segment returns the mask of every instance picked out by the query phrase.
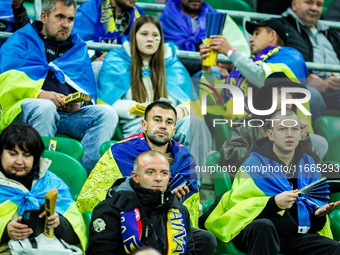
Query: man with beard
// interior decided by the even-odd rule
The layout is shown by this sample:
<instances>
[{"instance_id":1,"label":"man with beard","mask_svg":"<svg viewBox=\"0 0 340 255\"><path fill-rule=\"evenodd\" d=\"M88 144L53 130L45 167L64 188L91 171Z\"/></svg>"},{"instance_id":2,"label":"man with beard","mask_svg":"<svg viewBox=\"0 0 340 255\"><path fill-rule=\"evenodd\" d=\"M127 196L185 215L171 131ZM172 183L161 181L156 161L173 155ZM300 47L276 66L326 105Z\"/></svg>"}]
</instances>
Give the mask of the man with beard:
<instances>
[{"instance_id":1,"label":"man with beard","mask_svg":"<svg viewBox=\"0 0 340 255\"><path fill-rule=\"evenodd\" d=\"M159 20L162 25L164 36L165 42L174 42L179 50L194 51L199 51L199 46L205 38L205 19L206 13L211 12L217 12L214 9L202 0L169 0L166 5L164 10L159 19Z\"/></svg>"},{"instance_id":2,"label":"man with beard","mask_svg":"<svg viewBox=\"0 0 340 255\"><path fill-rule=\"evenodd\" d=\"M199 51L199 46L205 38L205 25L206 13L213 13L217 11L202 0L169 0L166 5L164 10L159 19L163 29L164 37L165 42L173 42L177 46L179 50L192 51ZM192 77L192 75L203 69L199 60L181 59L181 61ZM225 77L228 75L227 66L225 63L219 63L214 70L214 74L216 73L217 77Z\"/></svg>"},{"instance_id":3,"label":"man with beard","mask_svg":"<svg viewBox=\"0 0 340 255\"><path fill-rule=\"evenodd\" d=\"M170 182L176 175L180 175L185 179L191 182L190 187L179 188L174 191L179 201L182 201L189 211L191 220L193 226L197 226L198 216L199 196L195 168L195 163L192 157L185 147L173 140L172 138L176 130L175 122L176 124L177 114L175 108L169 103L161 101L157 101L148 105L145 111L144 121L142 119L142 127L144 131L137 135L133 135L112 146L101 158L91 173L84 185L77 199L77 204L81 212L88 211L92 211L97 204L105 199L108 190L117 179L130 176L133 169L133 163L137 156L145 151L152 150L158 151L165 155L169 162L171 175ZM195 245L195 250L197 254L213 254L216 246L216 240L209 232L193 228L193 233Z\"/></svg>"},{"instance_id":4,"label":"man with beard","mask_svg":"<svg viewBox=\"0 0 340 255\"><path fill-rule=\"evenodd\" d=\"M118 115L112 107L104 105L95 105L76 103L65 103L63 99L68 95L77 92L84 92L92 97L92 103L96 103L96 86L85 42L77 35L71 33L76 10L76 3L72 0L45 0L42 7L41 20L28 24L14 33L6 42L0 50L0 98L3 114L0 124L0 131L13 122L26 123L31 125L38 131L40 135L53 137L56 132L64 134L82 141L85 151L81 162L89 174L100 157L99 148L102 143L111 139L118 121Z\"/></svg>"},{"instance_id":5,"label":"man with beard","mask_svg":"<svg viewBox=\"0 0 340 255\"><path fill-rule=\"evenodd\" d=\"M145 14L143 10L137 6L135 6L136 0L89 0L80 6L75 17L74 28L74 32L78 34L84 41L91 40L97 42L115 44L122 44L125 37L128 41L130 30L135 20L139 17ZM101 52L96 52L97 57L101 56ZM103 57L102 55L101 61L103 61Z\"/></svg>"}]
</instances>

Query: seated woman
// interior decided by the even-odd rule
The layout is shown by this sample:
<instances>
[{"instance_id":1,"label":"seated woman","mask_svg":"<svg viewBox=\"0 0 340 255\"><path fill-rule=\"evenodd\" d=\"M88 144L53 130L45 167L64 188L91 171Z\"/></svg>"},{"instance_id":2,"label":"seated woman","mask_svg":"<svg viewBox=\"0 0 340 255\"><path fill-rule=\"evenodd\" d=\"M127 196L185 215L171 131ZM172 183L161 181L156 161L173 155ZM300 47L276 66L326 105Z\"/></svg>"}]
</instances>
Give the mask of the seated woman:
<instances>
[{"instance_id":1,"label":"seated woman","mask_svg":"<svg viewBox=\"0 0 340 255\"><path fill-rule=\"evenodd\" d=\"M174 45L170 44L163 44L164 40L161 26L157 18L150 15L144 15L135 21L130 33L130 42L124 42L122 48L119 50L112 49L105 57L104 62L99 74L98 85L98 100L114 106L120 118L120 126L125 138L142 130L141 123L142 118L130 112L138 103L145 107L150 103L159 100L166 100L176 107L177 113L177 131L173 138L177 141L185 146L192 154L197 164L203 165L211 147L211 136L207 127L203 119L199 117L191 115L189 106L191 81L188 73L177 57Z\"/></svg>"},{"instance_id":2,"label":"seated woman","mask_svg":"<svg viewBox=\"0 0 340 255\"><path fill-rule=\"evenodd\" d=\"M44 198L46 193L55 188L58 192L55 213L47 218L47 226L54 229L55 235L70 244L77 244L81 243L83 250L86 244L85 227L83 219L74 202L68 186L58 177L47 169L51 163L50 159L41 158L44 148L43 142L37 131L31 126L26 124L16 123L8 126L0 135L0 232L0 253L9 251L7 244L11 239L15 241L24 239L30 236L34 231L26 225L21 223L22 218L21 216L25 210L38 210L44 202ZM45 217L45 211L39 215L39 218Z\"/></svg>"}]
</instances>

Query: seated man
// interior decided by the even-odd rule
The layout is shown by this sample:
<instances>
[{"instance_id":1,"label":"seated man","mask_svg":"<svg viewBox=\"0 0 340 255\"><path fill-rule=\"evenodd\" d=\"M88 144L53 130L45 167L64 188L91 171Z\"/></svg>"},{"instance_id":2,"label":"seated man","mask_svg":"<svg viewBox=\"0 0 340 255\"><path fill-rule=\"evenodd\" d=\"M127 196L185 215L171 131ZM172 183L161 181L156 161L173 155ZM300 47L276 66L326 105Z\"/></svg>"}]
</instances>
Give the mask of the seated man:
<instances>
[{"instance_id":1,"label":"seated man","mask_svg":"<svg viewBox=\"0 0 340 255\"><path fill-rule=\"evenodd\" d=\"M99 148L102 143L111 139L118 121L118 115L112 107L104 105L88 105L77 103L66 103L62 100L68 95L79 91L91 95L94 103L96 100L96 87L86 44L75 34L71 34L76 10L76 2L68 0L45 0L42 7L41 21L36 21L16 31L6 42L0 50L0 98L3 114L0 124L1 131L12 122L18 122L30 124L43 136L53 136L57 132L82 141L85 151L81 162L89 174L100 157Z\"/></svg>"},{"instance_id":2,"label":"seated man","mask_svg":"<svg viewBox=\"0 0 340 255\"><path fill-rule=\"evenodd\" d=\"M306 61L324 64L340 65L340 37L336 30L330 30L328 26L319 21L322 14L324 0L302 1L304 0L293 0L291 4L292 7L282 14L282 20L285 25L285 29L289 35L287 42L287 46L292 47L300 51ZM330 72L313 70L308 76L307 83L312 96L311 101L311 108L313 123L317 117L321 116L326 108L340 110L340 78L334 77L337 75Z\"/></svg>"},{"instance_id":3,"label":"seated man","mask_svg":"<svg viewBox=\"0 0 340 255\"><path fill-rule=\"evenodd\" d=\"M291 110L286 109L286 115L281 115L280 111L275 111L271 118L273 124L271 128L266 131L268 137L257 140L253 149L251 156L244 161L235 178L231 191L226 193L208 218L205 225L216 237L224 242L233 241L237 249L248 254L255 254L268 255L281 253L286 254L340 254L340 243L330 238L331 230L326 216L335 206L339 205L340 201L328 204L325 199L319 199L297 194L298 190L303 188L321 178L321 173L317 170L317 166L313 159L305 153L303 147L300 142L301 138L301 129L299 117Z\"/></svg>"},{"instance_id":4,"label":"seated man","mask_svg":"<svg viewBox=\"0 0 340 255\"><path fill-rule=\"evenodd\" d=\"M142 124L144 132L131 136L112 146L101 158L91 173L84 185L77 199L77 204L81 212L90 211L100 202L104 200L107 192L111 186L117 179L130 176L133 169L133 163L137 156L142 153L149 150L155 150L161 152L168 158L170 165L171 180L178 174L187 180L191 182L190 191L188 187L180 188L174 191L179 201L183 200L183 204L188 208L191 218L192 225L196 227L198 222L199 196L195 168L195 161L185 147L173 140L172 137L176 130L175 124L177 116L176 110L171 104L161 101L157 101L147 106ZM193 228L196 253L206 255L214 253L216 245L216 241L209 231L203 231Z\"/></svg>"},{"instance_id":5,"label":"seated man","mask_svg":"<svg viewBox=\"0 0 340 255\"><path fill-rule=\"evenodd\" d=\"M203 44L200 47L200 59L202 60L209 56L208 51L211 49L216 50L223 54L228 56L233 63L236 69L233 70L223 83L228 84L233 84L242 90L245 97L245 110L246 114L237 117L242 117L250 112L246 103L248 95L247 90L248 86L252 86L256 89L263 87L265 78L274 72L284 72L290 78L299 78L301 83L305 84L305 79L308 75L308 71L304 60L301 54L295 49L283 46L287 39L287 35L284 30L282 23L277 19L268 19L257 23L255 22L246 22L246 30L253 35L250 40L253 57L249 59L233 48L227 39L218 35L213 35L209 45ZM225 93L224 97L226 106L226 116L232 118L236 117L233 113L233 102L231 93ZM211 76L211 70L210 66L203 66L203 76L209 80Z\"/></svg>"},{"instance_id":6,"label":"seated man","mask_svg":"<svg viewBox=\"0 0 340 255\"><path fill-rule=\"evenodd\" d=\"M135 5L136 1L124 0L89 0L81 5L77 11L74 24L74 32L78 34L84 41L91 40L97 42L115 44L122 44L125 39L123 38L129 39L129 34L134 21L141 16L145 14L141 8ZM100 52L96 52L97 57L101 56ZM99 60L103 61L103 57Z\"/></svg>"},{"instance_id":7,"label":"seated man","mask_svg":"<svg viewBox=\"0 0 340 255\"><path fill-rule=\"evenodd\" d=\"M250 156L252 147L256 140L266 136L266 132L271 123L265 120L270 116L258 116L254 114L248 114L248 115L236 121L233 125L229 136L221 148L221 154L224 164L234 166L238 169L245 159ZM265 86L260 89L255 93L253 103L254 108L258 110L266 110L271 108L272 104L272 88L278 88L278 97L276 111L281 109L281 87L307 88L299 83L292 82L283 72L277 72L270 75L265 82ZM319 135L308 133L308 122L304 120L300 120L302 133L301 136L301 143L303 144L306 154L312 157L317 164L322 163L321 159L326 155L328 146L327 141ZM286 94L286 98L300 98L305 96L301 93L295 93L293 94ZM296 105L291 105L291 104L286 107L296 111ZM252 120L251 124L247 123Z\"/></svg>"},{"instance_id":8,"label":"seated man","mask_svg":"<svg viewBox=\"0 0 340 255\"><path fill-rule=\"evenodd\" d=\"M160 23L162 24L165 42L173 42L177 46L179 50L192 51L199 51L199 46L205 38L206 20L206 13L218 12L202 0L193 1L185 0L169 0L166 5L159 19ZM249 47L241 31L234 22L231 17L228 16L225 22L229 29L224 29L224 36L229 38L233 43L237 43L236 47L246 55L249 56L250 52ZM181 59L181 61L187 69L191 76L193 75L202 69L201 63L197 60L187 59ZM213 72L216 78L225 78L229 75L227 68L231 69L231 65L226 63L218 63L217 66L213 67Z\"/></svg>"},{"instance_id":9,"label":"seated man","mask_svg":"<svg viewBox=\"0 0 340 255\"><path fill-rule=\"evenodd\" d=\"M186 207L182 205L172 193L169 184L171 174L169 170L169 162L163 153L156 151L146 151L141 154L135 159L130 177L117 180L108 192L106 199L95 207L91 221L90 228L89 246L87 252L88 255L99 254L119 254L130 253L135 249L145 245L153 247L163 254L179 254L175 251L181 250L181 254L196 254L190 224L190 216Z\"/></svg>"}]
</instances>

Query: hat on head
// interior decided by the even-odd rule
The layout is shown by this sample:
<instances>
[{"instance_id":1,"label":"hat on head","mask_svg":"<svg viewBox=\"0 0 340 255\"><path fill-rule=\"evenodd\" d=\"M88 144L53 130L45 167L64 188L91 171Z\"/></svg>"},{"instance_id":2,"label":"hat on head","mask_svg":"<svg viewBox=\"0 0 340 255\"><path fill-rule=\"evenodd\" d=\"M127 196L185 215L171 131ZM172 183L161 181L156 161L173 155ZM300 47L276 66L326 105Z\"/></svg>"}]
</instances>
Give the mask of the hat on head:
<instances>
[{"instance_id":1,"label":"hat on head","mask_svg":"<svg viewBox=\"0 0 340 255\"><path fill-rule=\"evenodd\" d=\"M253 34L254 30L258 27L263 27L267 26L276 31L276 32L285 44L286 43L288 38L288 33L286 32L284 24L278 19L280 18L273 18L271 19L266 19L259 22L255 21L247 21L246 24L246 29L248 33Z\"/></svg>"},{"instance_id":2,"label":"hat on head","mask_svg":"<svg viewBox=\"0 0 340 255\"><path fill-rule=\"evenodd\" d=\"M257 90L253 97L253 105L255 109L260 110L266 110L270 108L272 104L272 88L276 87L289 87L302 88L307 89L306 86L296 82L294 82L289 78L287 76L284 72L274 72L266 78L264 85L264 86ZM302 93L294 93L293 96L295 98L304 98L306 94Z\"/></svg>"}]
</instances>

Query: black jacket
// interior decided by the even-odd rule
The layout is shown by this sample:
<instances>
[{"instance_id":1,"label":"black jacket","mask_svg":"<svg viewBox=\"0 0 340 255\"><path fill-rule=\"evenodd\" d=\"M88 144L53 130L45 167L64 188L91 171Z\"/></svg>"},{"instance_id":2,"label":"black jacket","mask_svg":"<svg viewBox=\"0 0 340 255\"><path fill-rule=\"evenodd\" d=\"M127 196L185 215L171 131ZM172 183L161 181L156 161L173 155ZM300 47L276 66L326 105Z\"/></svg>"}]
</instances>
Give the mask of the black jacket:
<instances>
[{"instance_id":1,"label":"black jacket","mask_svg":"<svg viewBox=\"0 0 340 255\"><path fill-rule=\"evenodd\" d=\"M266 206L261 213L257 218L267 218L271 220L275 226L277 231L278 235L282 238L294 235L297 233L298 225L298 221L297 206L295 202L293 206L290 210L286 210L282 217L276 213L282 210L276 205L274 198L276 197L271 197L268 202ZM285 164L277 157L273 151L273 145L271 141L266 137L256 141L254 146L253 151L261 155L277 162L281 165L285 166ZM326 221L326 217L315 217L314 213L310 214L311 227L307 233L315 233L323 228ZM295 150L295 154L292 163L293 166L298 164L304 154L304 149L300 142ZM297 189L297 174L296 170L292 179L288 179L293 189ZM299 169L297 166L295 169Z\"/></svg>"},{"instance_id":2,"label":"black jacket","mask_svg":"<svg viewBox=\"0 0 340 255\"><path fill-rule=\"evenodd\" d=\"M165 192L142 188L130 178L123 178L116 181L109 190L107 198L96 206L93 212L90 228L89 246L87 250L88 255L98 254L103 255L121 255L125 254L123 243L121 225L121 212L137 208L139 209L142 226L142 233L141 242L146 246L150 246L156 249L163 254L167 255L167 238L166 231L167 213L170 208L175 208L180 210L185 218L187 229L187 249L185 254L190 255L195 255L194 246L190 223L190 218L189 213L185 206L178 202L175 196L171 193L169 189ZM98 223L105 227L97 228Z\"/></svg>"},{"instance_id":3,"label":"black jacket","mask_svg":"<svg viewBox=\"0 0 340 255\"><path fill-rule=\"evenodd\" d=\"M289 15L280 19L285 26L285 29L288 34L288 40L285 46L294 48L298 50L304 57L305 61L309 62L313 62L313 48L308 36L307 29L305 26L299 25L293 16ZM323 32L325 36L329 41L332 45L334 50L340 60L340 36L336 31L332 30L327 30Z\"/></svg>"}]
</instances>

